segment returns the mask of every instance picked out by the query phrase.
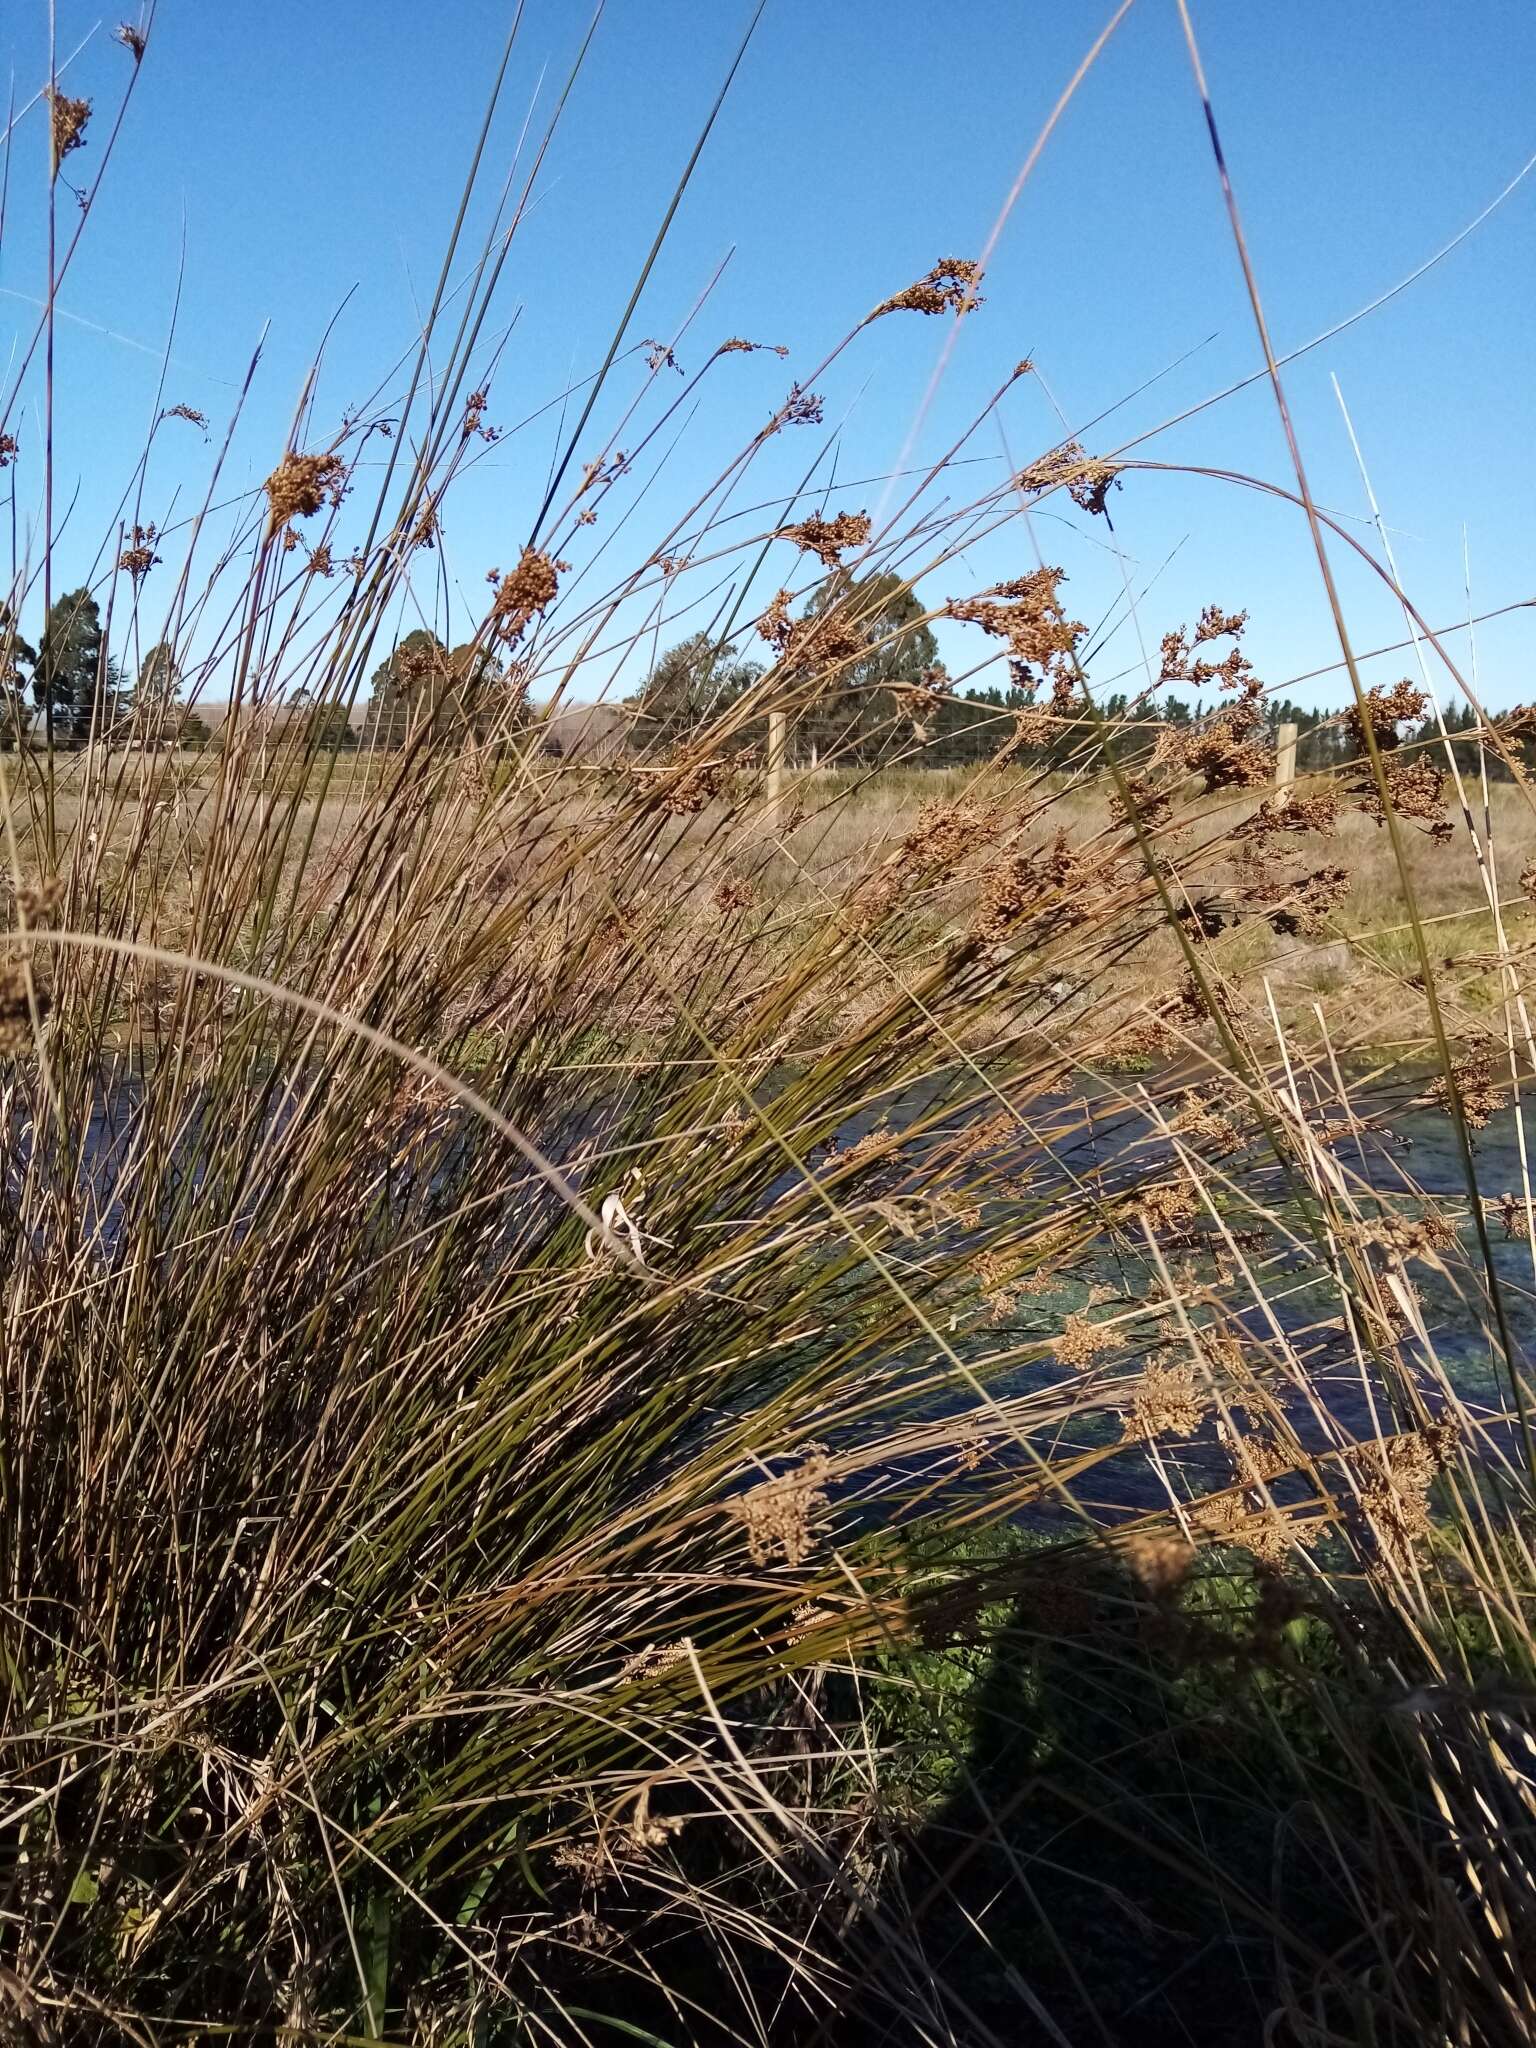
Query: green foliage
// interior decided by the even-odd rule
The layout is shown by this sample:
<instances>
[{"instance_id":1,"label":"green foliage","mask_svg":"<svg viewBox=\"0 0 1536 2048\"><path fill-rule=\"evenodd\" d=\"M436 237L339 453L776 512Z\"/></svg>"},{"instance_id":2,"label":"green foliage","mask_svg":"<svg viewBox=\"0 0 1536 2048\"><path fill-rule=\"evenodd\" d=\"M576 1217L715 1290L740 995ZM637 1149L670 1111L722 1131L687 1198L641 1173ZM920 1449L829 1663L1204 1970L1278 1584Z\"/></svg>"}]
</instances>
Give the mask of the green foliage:
<instances>
[{"instance_id":1,"label":"green foliage","mask_svg":"<svg viewBox=\"0 0 1536 2048\"><path fill-rule=\"evenodd\" d=\"M82 587L57 597L48 611L38 643L32 683L33 697L44 713L44 727L49 743L70 741L89 732L98 702L98 685L103 685L102 703L110 714L115 701L116 677L103 671L103 639L99 604L88 588Z\"/></svg>"},{"instance_id":2,"label":"green foliage","mask_svg":"<svg viewBox=\"0 0 1536 2048\"><path fill-rule=\"evenodd\" d=\"M702 630L662 653L642 689L629 700L636 710L635 743L664 749L687 739L704 724L725 712L742 699L764 672L762 665L737 655Z\"/></svg>"},{"instance_id":3,"label":"green foliage","mask_svg":"<svg viewBox=\"0 0 1536 2048\"><path fill-rule=\"evenodd\" d=\"M835 606L859 629L870 651L840 665L830 685L796 723L796 751L814 747L820 757L857 762L878 760L895 749L908 732L906 692L922 683L935 663L938 647L931 629L924 621L924 606L909 582L892 572L874 572L850 584L841 574L828 577L814 592L804 614L809 621L821 618Z\"/></svg>"}]
</instances>

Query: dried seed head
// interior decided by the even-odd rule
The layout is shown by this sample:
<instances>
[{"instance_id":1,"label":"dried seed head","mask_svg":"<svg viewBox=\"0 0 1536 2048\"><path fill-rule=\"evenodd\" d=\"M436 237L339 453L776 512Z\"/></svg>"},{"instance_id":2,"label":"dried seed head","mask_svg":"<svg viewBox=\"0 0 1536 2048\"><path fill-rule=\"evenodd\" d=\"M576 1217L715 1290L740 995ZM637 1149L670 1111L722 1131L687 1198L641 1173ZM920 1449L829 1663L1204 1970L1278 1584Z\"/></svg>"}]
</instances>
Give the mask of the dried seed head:
<instances>
[{"instance_id":1,"label":"dried seed head","mask_svg":"<svg viewBox=\"0 0 1536 2048\"><path fill-rule=\"evenodd\" d=\"M1111 795L1109 807L1111 821L1118 826L1130 825L1134 819L1143 833L1152 834L1162 830L1172 819L1172 802L1167 792L1151 784L1144 776L1128 775L1124 779L1124 789L1117 788Z\"/></svg>"},{"instance_id":2,"label":"dried seed head","mask_svg":"<svg viewBox=\"0 0 1536 2048\"><path fill-rule=\"evenodd\" d=\"M1341 806L1340 794L1335 784L1330 782L1305 792L1291 789L1283 803L1267 798L1251 816L1236 829L1238 838L1262 838L1269 834L1314 832L1330 837L1335 830Z\"/></svg>"},{"instance_id":3,"label":"dried seed head","mask_svg":"<svg viewBox=\"0 0 1536 2048\"><path fill-rule=\"evenodd\" d=\"M798 620L790 618L791 592L781 588L758 622L758 634L776 648L783 667L798 669L839 667L857 657L867 647L867 637L846 606L838 603L820 614Z\"/></svg>"},{"instance_id":4,"label":"dried seed head","mask_svg":"<svg viewBox=\"0 0 1536 2048\"><path fill-rule=\"evenodd\" d=\"M1361 1469L1360 1500L1384 1557L1402 1569L1409 1565L1415 1545L1430 1534L1432 1526L1428 1505L1429 1486L1454 1455L1459 1433L1455 1418L1448 1416L1421 1429L1363 1447L1360 1456Z\"/></svg>"},{"instance_id":5,"label":"dried seed head","mask_svg":"<svg viewBox=\"0 0 1536 2048\"><path fill-rule=\"evenodd\" d=\"M36 884L23 883L15 887L14 892L19 914L27 926L36 926L48 923L63 901L65 886L61 879L55 876Z\"/></svg>"},{"instance_id":6,"label":"dried seed head","mask_svg":"<svg viewBox=\"0 0 1536 2048\"><path fill-rule=\"evenodd\" d=\"M266 482L265 487L269 500L269 532L275 534L293 518L307 518L318 512L328 503L334 508L340 505L346 486L346 470L342 458L334 452L310 455L288 451Z\"/></svg>"},{"instance_id":7,"label":"dried seed head","mask_svg":"<svg viewBox=\"0 0 1536 2048\"><path fill-rule=\"evenodd\" d=\"M1136 1205L1151 1230L1161 1232L1176 1230L1188 1224L1198 1214L1199 1206L1195 1193L1186 1181L1171 1181L1155 1184L1141 1191L1136 1199Z\"/></svg>"},{"instance_id":8,"label":"dried seed head","mask_svg":"<svg viewBox=\"0 0 1536 2048\"><path fill-rule=\"evenodd\" d=\"M744 877L728 876L714 890L713 901L716 908L722 915L730 915L751 907L756 900L756 892L751 882Z\"/></svg>"},{"instance_id":9,"label":"dried seed head","mask_svg":"<svg viewBox=\"0 0 1536 2048\"><path fill-rule=\"evenodd\" d=\"M902 858L924 869L951 867L973 847L984 842L995 830L995 819L989 806L969 798L953 803L935 799L921 806L913 831L902 841Z\"/></svg>"},{"instance_id":10,"label":"dried seed head","mask_svg":"<svg viewBox=\"0 0 1536 2048\"><path fill-rule=\"evenodd\" d=\"M132 55L136 65L143 59L147 46L147 39L141 31L125 21L115 32L115 39L128 49Z\"/></svg>"},{"instance_id":11,"label":"dried seed head","mask_svg":"<svg viewBox=\"0 0 1536 2048\"><path fill-rule=\"evenodd\" d=\"M959 621L978 624L985 633L1006 640L1016 661L1049 675L1059 670L1070 680L1069 661L1086 626L1066 618L1059 596L1059 584L1065 579L1062 569L1046 567L984 591L969 600L950 600L944 608L948 616Z\"/></svg>"},{"instance_id":12,"label":"dried seed head","mask_svg":"<svg viewBox=\"0 0 1536 2048\"><path fill-rule=\"evenodd\" d=\"M671 816L691 816L701 812L708 803L727 796L734 786L735 774L731 763L720 760L709 760L693 764L683 764L676 777L660 781L657 794L661 809Z\"/></svg>"},{"instance_id":13,"label":"dried seed head","mask_svg":"<svg viewBox=\"0 0 1536 2048\"><path fill-rule=\"evenodd\" d=\"M787 358L789 350L785 345L762 344L739 338L731 338L722 343L716 350L717 355L735 352L771 352L781 358Z\"/></svg>"},{"instance_id":14,"label":"dried seed head","mask_svg":"<svg viewBox=\"0 0 1536 2048\"><path fill-rule=\"evenodd\" d=\"M118 567L128 573L136 587L150 569L162 560L154 550L154 543L158 537L158 529L152 524L142 527L136 524L132 529L131 544L123 549L119 556Z\"/></svg>"},{"instance_id":15,"label":"dried seed head","mask_svg":"<svg viewBox=\"0 0 1536 2048\"><path fill-rule=\"evenodd\" d=\"M1332 865L1292 879L1284 884L1285 893L1282 901L1267 913L1273 931L1282 936L1315 935L1326 928L1328 918L1349 896L1352 885L1348 871Z\"/></svg>"},{"instance_id":16,"label":"dried seed head","mask_svg":"<svg viewBox=\"0 0 1536 2048\"><path fill-rule=\"evenodd\" d=\"M865 544L869 537L872 523L866 514L844 512L829 520L817 516L779 530L775 537L791 540L803 551L814 552L827 568L835 568L844 549Z\"/></svg>"},{"instance_id":17,"label":"dried seed head","mask_svg":"<svg viewBox=\"0 0 1536 2048\"><path fill-rule=\"evenodd\" d=\"M1366 751L1365 726L1368 721L1379 751L1389 751L1400 744L1399 725L1419 723L1428 708L1428 700L1424 692L1406 678L1391 686L1377 685L1364 693L1364 717L1360 705L1351 706L1346 716L1345 729L1357 750Z\"/></svg>"},{"instance_id":18,"label":"dried seed head","mask_svg":"<svg viewBox=\"0 0 1536 2048\"><path fill-rule=\"evenodd\" d=\"M163 416L168 419L181 419L206 430L208 422L205 414L185 403L178 403L166 409Z\"/></svg>"},{"instance_id":19,"label":"dried seed head","mask_svg":"<svg viewBox=\"0 0 1536 2048\"><path fill-rule=\"evenodd\" d=\"M1058 1363L1071 1369L1088 1364L1111 1343L1110 1334L1099 1325L1092 1323L1085 1313L1073 1313L1066 1318L1054 1348Z\"/></svg>"},{"instance_id":20,"label":"dried seed head","mask_svg":"<svg viewBox=\"0 0 1536 2048\"><path fill-rule=\"evenodd\" d=\"M684 374L671 347L658 340L649 339L641 342L639 346L647 351L646 360L648 367L653 373L669 367L680 375Z\"/></svg>"},{"instance_id":21,"label":"dried seed head","mask_svg":"<svg viewBox=\"0 0 1536 2048\"><path fill-rule=\"evenodd\" d=\"M569 563L554 560L542 550L525 546L517 566L504 578L499 579L490 619L492 636L510 645L519 640L535 616L542 616L557 596L559 575L569 570Z\"/></svg>"},{"instance_id":22,"label":"dried seed head","mask_svg":"<svg viewBox=\"0 0 1536 2048\"><path fill-rule=\"evenodd\" d=\"M1472 1129L1480 1130L1486 1127L1494 1115L1505 1106L1505 1093L1495 1080L1490 1059L1480 1055L1452 1064L1452 1076L1465 1120ZM1451 1101L1451 1090L1446 1076L1441 1075L1432 1084L1426 1099L1433 1105L1449 1109Z\"/></svg>"},{"instance_id":23,"label":"dried seed head","mask_svg":"<svg viewBox=\"0 0 1536 2048\"><path fill-rule=\"evenodd\" d=\"M1167 1533L1144 1532L1135 1534L1124 1543L1121 1553L1132 1572L1147 1593L1156 1599L1167 1598L1182 1585L1194 1563L1197 1554L1194 1548L1185 1538Z\"/></svg>"},{"instance_id":24,"label":"dried seed head","mask_svg":"<svg viewBox=\"0 0 1536 2048\"><path fill-rule=\"evenodd\" d=\"M943 259L920 279L881 303L866 317L869 322L894 312L908 310L932 316L950 309L961 315L982 303L976 290L981 278L981 264L969 259Z\"/></svg>"},{"instance_id":25,"label":"dried seed head","mask_svg":"<svg viewBox=\"0 0 1536 2048\"><path fill-rule=\"evenodd\" d=\"M1395 1263L1411 1260L1425 1261L1456 1247L1460 1241L1456 1226L1451 1218L1433 1209L1426 1209L1417 1214L1400 1213L1362 1225L1358 1230L1359 1241L1386 1251Z\"/></svg>"},{"instance_id":26,"label":"dried seed head","mask_svg":"<svg viewBox=\"0 0 1536 2048\"><path fill-rule=\"evenodd\" d=\"M1247 1549L1257 1562L1276 1572L1288 1562L1293 1542L1308 1545L1312 1538L1287 1518L1267 1506L1250 1512L1241 1493L1228 1492L1201 1503L1194 1513L1198 1525L1218 1542Z\"/></svg>"},{"instance_id":27,"label":"dried seed head","mask_svg":"<svg viewBox=\"0 0 1536 2048\"><path fill-rule=\"evenodd\" d=\"M1193 632L1193 644L1198 645L1220 637L1240 637L1248 621L1250 615L1246 610L1234 613L1225 612L1218 604L1208 604L1200 613Z\"/></svg>"},{"instance_id":28,"label":"dried seed head","mask_svg":"<svg viewBox=\"0 0 1536 2048\"><path fill-rule=\"evenodd\" d=\"M9 467L18 453L18 444L16 439L10 432L0 432L0 470Z\"/></svg>"},{"instance_id":29,"label":"dried seed head","mask_svg":"<svg viewBox=\"0 0 1536 2048\"><path fill-rule=\"evenodd\" d=\"M51 113L52 167L55 178L65 156L84 144L85 130L91 116L92 104L89 100L72 98L50 89L46 95L49 101Z\"/></svg>"},{"instance_id":30,"label":"dried seed head","mask_svg":"<svg viewBox=\"0 0 1536 2048\"><path fill-rule=\"evenodd\" d=\"M987 1302L994 1323L1003 1323L1014 1310L1020 1291L1018 1276L1014 1272L1011 1261L997 1252L983 1252L971 1263L983 1298Z\"/></svg>"},{"instance_id":31,"label":"dried seed head","mask_svg":"<svg viewBox=\"0 0 1536 2048\"><path fill-rule=\"evenodd\" d=\"M1193 737L1184 741L1182 750L1187 768L1202 776L1207 794L1225 789L1262 787L1273 780L1275 769L1274 757L1267 744L1246 732L1239 713L1225 712L1217 714Z\"/></svg>"},{"instance_id":32,"label":"dried seed head","mask_svg":"<svg viewBox=\"0 0 1536 2048\"><path fill-rule=\"evenodd\" d=\"M1197 1389L1194 1366L1186 1364L1168 1367L1150 1366L1133 1384L1132 1405L1123 1430L1127 1441L1149 1440L1161 1435L1190 1436L1199 1428L1205 1407Z\"/></svg>"},{"instance_id":33,"label":"dried seed head","mask_svg":"<svg viewBox=\"0 0 1536 2048\"><path fill-rule=\"evenodd\" d=\"M819 395L802 391L801 386L795 385L783 405L770 423L768 431L773 433L783 426L818 425L823 422L823 401Z\"/></svg>"},{"instance_id":34,"label":"dried seed head","mask_svg":"<svg viewBox=\"0 0 1536 2048\"><path fill-rule=\"evenodd\" d=\"M1407 761L1385 759L1382 763L1382 778L1387 793L1385 802L1373 776L1350 785L1350 793L1359 798L1358 810L1384 826L1388 803L1396 817L1425 823L1430 838L1443 842L1452 836L1453 829L1444 812L1448 775L1426 754Z\"/></svg>"},{"instance_id":35,"label":"dried seed head","mask_svg":"<svg viewBox=\"0 0 1536 2048\"><path fill-rule=\"evenodd\" d=\"M789 1567L798 1567L810 1553L814 1539L814 1526L828 1507L826 1487L832 1471L829 1457L815 1449L801 1465L755 1486L732 1505L732 1511L745 1527L749 1553L755 1565L766 1566L780 1555Z\"/></svg>"},{"instance_id":36,"label":"dried seed head","mask_svg":"<svg viewBox=\"0 0 1536 2048\"><path fill-rule=\"evenodd\" d=\"M1015 488L1031 495L1038 495L1052 489L1064 487L1072 500L1084 510L1107 518L1107 495L1111 487L1119 488L1117 466L1108 461L1088 456L1081 443L1072 440L1049 452L1019 472L1014 480Z\"/></svg>"}]
</instances>

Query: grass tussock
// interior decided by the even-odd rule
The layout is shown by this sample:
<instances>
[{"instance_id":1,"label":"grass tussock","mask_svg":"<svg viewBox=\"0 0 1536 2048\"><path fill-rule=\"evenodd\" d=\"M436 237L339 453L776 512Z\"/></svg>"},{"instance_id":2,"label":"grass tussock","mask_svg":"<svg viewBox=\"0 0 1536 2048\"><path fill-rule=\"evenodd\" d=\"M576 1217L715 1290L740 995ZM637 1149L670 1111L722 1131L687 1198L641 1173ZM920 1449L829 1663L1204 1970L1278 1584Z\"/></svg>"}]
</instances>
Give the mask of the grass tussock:
<instances>
[{"instance_id":1,"label":"grass tussock","mask_svg":"<svg viewBox=\"0 0 1536 2048\"><path fill-rule=\"evenodd\" d=\"M0 753L7 898L0 986L0 2029L23 2041L835 2042L1527 2040L1531 2021L1531 1467L1522 1361L1530 1192L1424 1194L1390 1140L1403 1109L1433 1102L1458 1142L1501 1110L1530 1057L1523 920L1502 893L1533 838L1524 782L1461 802L1431 748L1397 758L1404 703L1360 708L1357 761L1277 805L1242 616L1213 607L1164 641L1164 671L1205 661L1228 687L1211 719L1128 764L1103 744L1089 641L1049 567L949 600L948 616L1035 693L1018 738L971 771L922 771L921 707L893 694L882 760L770 769L773 731L803 729L889 634L868 577L960 590L976 523L1018 524L1053 491L1097 518L1128 467L1060 449L973 504L943 466L885 523L808 498L745 537L710 493L606 590L598 575L637 457L697 384L759 348L727 337L680 386L670 344L618 348L527 541L465 634L433 575L442 506L497 421L477 338L510 228L495 230L458 327L430 325L388 413L304 426L217 536L203 517L129 527L87 597L177 664L181 693L141 691L133 743L97 710L110 683L103 639L67 752L53 725L66 654L22 647L49 565L18 560L5 617L5 671L42 678L48 733ZM750 644L768 664L727 702L607 753L571 743L570 707L677 609L688 564L725 554L739 596L708 628L724 662ZM949 259L875 307L721 467L725 484L802 426L868 322L900 311L984 321L980 265ZM335 740L398 639L402 602L434 632L392 674L394 724L357 752ZM1367 1077L1345 1058L1390 1019L1419 1062ZM1381 1007L1310 1013L1318 951ZM228 695L217 745L170 744L167 721ZM1040 718L1076 735L1046 769L1019 759ZM53 100L56 159L82 142L85 115Z\"/></svg>"}]
</instances>

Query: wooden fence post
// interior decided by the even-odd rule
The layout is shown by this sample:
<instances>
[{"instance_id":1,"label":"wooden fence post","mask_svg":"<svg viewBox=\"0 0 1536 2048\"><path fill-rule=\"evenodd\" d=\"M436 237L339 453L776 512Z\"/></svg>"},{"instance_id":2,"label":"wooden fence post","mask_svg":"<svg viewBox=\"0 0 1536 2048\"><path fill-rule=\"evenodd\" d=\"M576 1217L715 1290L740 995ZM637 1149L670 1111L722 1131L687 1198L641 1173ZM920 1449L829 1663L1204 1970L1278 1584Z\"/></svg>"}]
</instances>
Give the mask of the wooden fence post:
<instances>
[{"instance_id":1,"label":"wooden fence post","mask_svg":"<svg viewBox=\"0 0 1536 2048\"><path fill-rule=\"evenodd\" d=\"M770 826L776 830L779 822L787 736L787 717L783 710L770 710L768 714L767 755L767 783L768 815Z\"/></svg>"},{"instance_id":2,"label":"wooden fence post","mask_svg":"<svg viewBox=\"0 0 1536 2048\"><path fill-rule=\"evenodd\" d=\"M1275 784L1278 803L1282 806L1288 802L1291 789L1296 777L1296 761L1298 737L1298 725L1293 722L1283 722L1278 727Z\"/></svg>"}]
</instances>

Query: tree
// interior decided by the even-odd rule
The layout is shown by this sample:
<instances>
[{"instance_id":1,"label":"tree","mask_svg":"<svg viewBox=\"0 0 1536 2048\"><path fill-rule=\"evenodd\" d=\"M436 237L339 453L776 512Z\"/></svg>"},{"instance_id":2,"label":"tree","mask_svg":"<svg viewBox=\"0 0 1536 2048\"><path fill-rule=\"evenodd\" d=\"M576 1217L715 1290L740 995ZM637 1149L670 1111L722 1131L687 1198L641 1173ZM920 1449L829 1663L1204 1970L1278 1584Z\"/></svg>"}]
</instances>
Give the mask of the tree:
<instances>
[{"instance_id":1,"label":"tree","mask_svg":"<svg viewBox=\"0 0 1536 2048\"><path fill-rule=\"evenodd\" d=\"M473 642L460 644L447 655L448 691L435 708L441 741L507 739L522 731L528 722L525 686L519 688L495 654L482 644Z\"/></svg>"},{"instance_id":2,"label":"tree","mask_svg":"<svg viewBox=\"0 0 1536 2048\"><path fill-rule=\"evenodd\" d=\"M293 715L304 722L306 746L315 751L339 752L357 747L357 737L350 724L347 705L339 700L317 697L307 690L300 689L291 701Z\"/></svg>"},{"instance_id":3,"label":"tree","mask_svg":"<svg viewBox=\"0 0 1536 2048\"><path fill-rule=\"evenodd\" d=\"M643 688L628 700L638 710L637 737L647 744L674 745L744 696L764 672L761 665L736 655L702 630L661 654Z\"/></svg>"},{"instance_id":4,"label":"tree","mask_svg":"<svg viewBox=\"0 0 1536 2048\"><path fill-rule=\"evenodd\" d=\"M82 724L87 724L91 740L105 744L121 743L133 733L134 696L127 684L122 667L115 657L107 653L101 662L99 684L93 686L86 709L76 712L75 729L78 736Z\"/></svg>"},{"instance_id":5,"label":"tree","mask_svg":"<svg viewBox=\"0 0 1536 2048\"><path fill-rule=\"evenodd\" d=\"M34 698L43 711L48 744L51 748L57 739L72 740L90 725L98 681L104 682L100 606L86 587L61 595L49 609L38 647L32 685Z\"/></svg>"},{"instance_id":6,"label":"tree","mask_svg":"<svg viewBox=\"0 0 1536 2048\"><path fill-rule=\"evenodd\" d=\"M506 735L519 727L526 715L520 699L498 657L480 643L465 643L449 652L431 630L417 629L403 638L375 671L370 682L371 695L363 731L364 744L375 749L396 750L421 737L439 748Z\"/></svg>"},{"instance_id":7,"label":"tree","mask_svg":"<svg viewBox=\"0 0 1536 2048\"><path fill-rule=\"evenodd\" d=\"M9 752L24 743L32 718L25 701L26 679L23 670L31 671L36 665L36 652L19 634L14 612L0 600L0 751Z\"/></svg>"},{"instance_id":8,"label":"tree","mask_svg":"<svg viewBox=\"0 0 1536 2048\"><path fill-rule=\"evenodd\" d=\"M421 627L406 635L377 667L370 680L371 695L364 726L364 743L371 748L394 751L405 745L415 717L419 712L432 670L445 651L436 635Z\"/></svg>"},{"instance_id":9,"label":"tree","mask_svg":"<svg viewBox=\"0 0 1536 2048\"><path fill-rule=\"evenodd\" d=\"M181 705L182 675L171 644L162 641L151 647L143 657L132 702L132 725L135 738L148 750L179 743L184 716Z\"/></svg>"},{"instance_id":10,"label":"tree","mask_svg":"<svg viewBox=\"0 0 1536 2048\"><path fill-rule=\"evenodd\" d=\"M923 618L925 608L908 583L896 574L877 573L850 584L835 575L821 583L804 614L808 621L822 617L835 606L860 631L870 650L840 667L828 690L796 723L801 742L815 744L821 754L867 761L884 752L902 734L907 691L920 687L936 660L937 642Z\"/></svg>"}]
</instances>

